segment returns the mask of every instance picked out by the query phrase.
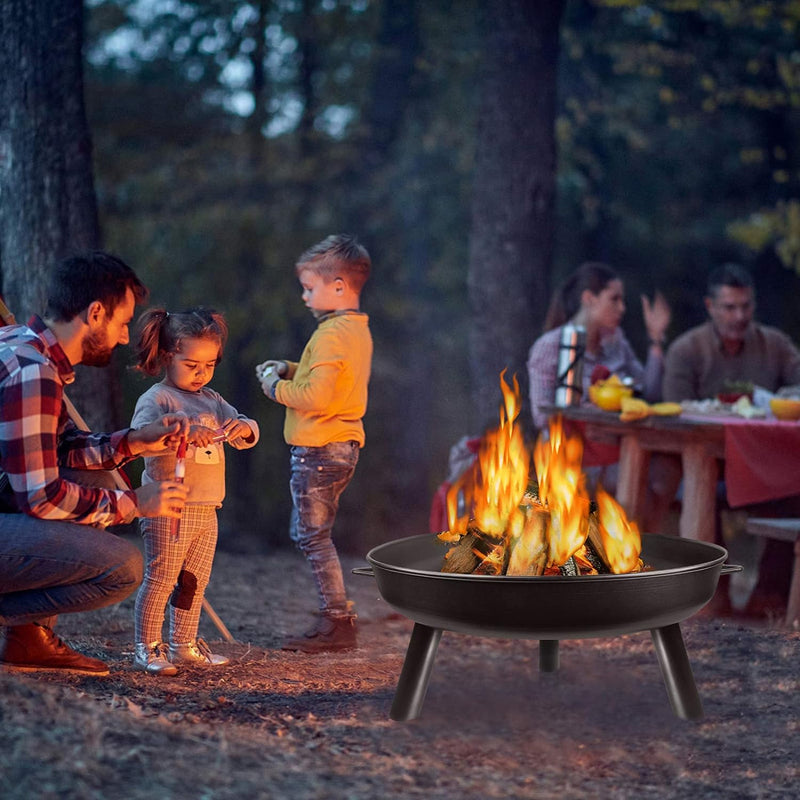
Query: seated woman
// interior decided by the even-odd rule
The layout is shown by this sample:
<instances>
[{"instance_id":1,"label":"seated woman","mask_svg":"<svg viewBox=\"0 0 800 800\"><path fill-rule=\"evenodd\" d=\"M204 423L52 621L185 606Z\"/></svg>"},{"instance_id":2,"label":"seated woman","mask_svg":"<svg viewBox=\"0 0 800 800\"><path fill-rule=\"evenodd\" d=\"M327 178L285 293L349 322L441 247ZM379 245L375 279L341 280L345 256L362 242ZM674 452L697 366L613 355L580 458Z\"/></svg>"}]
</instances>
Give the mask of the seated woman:
<instances>
[{"instance_id":1,"label":"seated woman","mask_svg":"<svg viewBox=\"0 0 800 800\"><path fill-rule=\"evenodd\" d=\"M547 426L547 414L541 407L554 404L556 389L558 352L562 326L569 322L586 329L586 347L583 369L584 396L588 398L588 389L593 371L600 365L624 379L629 378L649 403L660 399L663 370L663 343L671 315L670 308L661 294L657 292L652 304L645 295L641 297L644 319L650 344L645 365L640 362L620 326L625 310L623 283L615 271L605 263L585 261L554 293L546 318L543 333L531 347L527 364L529 376L530 400L534 423L539 430Z\"/></svg>"}]
</instances>

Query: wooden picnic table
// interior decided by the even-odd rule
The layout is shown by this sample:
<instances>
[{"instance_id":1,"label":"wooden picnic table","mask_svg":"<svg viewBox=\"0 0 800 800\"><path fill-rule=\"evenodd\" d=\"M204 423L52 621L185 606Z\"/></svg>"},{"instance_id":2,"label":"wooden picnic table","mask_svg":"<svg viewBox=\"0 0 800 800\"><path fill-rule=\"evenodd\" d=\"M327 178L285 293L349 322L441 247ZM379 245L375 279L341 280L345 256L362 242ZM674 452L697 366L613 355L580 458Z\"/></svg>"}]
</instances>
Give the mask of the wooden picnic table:
<instances>
[{"instance_id":1,"label":"wooden picnic table","mask_svg":"<svg viewBox=\"0 0 800 800\"><path fill-rule=\"evenodd\" d=\"M565 408L548 408L549 413L561 413L565 419L580 425L586 441L618 446L619 468L616 497L630 517L640 522L645 501L650 453L672 453L680 456L683 469L683 492L679 526L680 535L705 541L714 540L718 481L723 467L728 503L734 507L800 494L800 423L779 421L772 419L754 420L732 417L699 417L687 415L668 417L651 416L641 420L622 422L618 413L604 411L594 406L584 405Z\"/></svg>"}]
</instances>

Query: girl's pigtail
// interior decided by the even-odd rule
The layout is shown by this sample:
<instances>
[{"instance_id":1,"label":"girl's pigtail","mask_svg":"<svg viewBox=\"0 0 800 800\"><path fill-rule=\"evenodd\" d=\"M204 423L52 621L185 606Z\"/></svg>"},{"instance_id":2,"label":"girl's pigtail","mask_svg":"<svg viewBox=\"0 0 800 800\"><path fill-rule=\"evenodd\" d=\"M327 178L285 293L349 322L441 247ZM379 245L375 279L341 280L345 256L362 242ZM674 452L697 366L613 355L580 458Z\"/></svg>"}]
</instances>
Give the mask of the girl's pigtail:
<instances>
[{"instance_id":1,"label":"girl's pigtail","mask_svg":"<svg viewBox=\"0 0 800 800\"><path fill-rule=\"evenodd\" d=\"M140 320L138 337L135 350L137 361L135 368L144 373L151 376L159 375L163 367L163 348L161 347L163 327L168 323L169 313L163 309L152 309L144 313Z\"/></svg>"}]
</instances>

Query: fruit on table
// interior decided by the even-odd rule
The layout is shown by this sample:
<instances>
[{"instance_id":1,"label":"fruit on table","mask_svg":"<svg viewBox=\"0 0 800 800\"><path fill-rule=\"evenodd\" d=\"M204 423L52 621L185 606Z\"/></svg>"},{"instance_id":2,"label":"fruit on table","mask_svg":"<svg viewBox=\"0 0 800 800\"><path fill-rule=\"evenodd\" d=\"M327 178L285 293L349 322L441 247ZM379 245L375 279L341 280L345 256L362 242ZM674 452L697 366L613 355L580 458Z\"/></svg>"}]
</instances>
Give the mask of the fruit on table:
<instances>
[{"instance_id":1,"label":"fruit on table","mask_svg":"<svg viewBox=\"0 0 800 800\"><path fill-rule=\"evenodd\" d=\"M777 419L784 420L795 420L800 419L800 399L795 399L778 397L774 397L769 400L771 410L773 414Z\"/></svg>"},{"instance_id":2,"label":"fruit on table","mask_svg":"<svg viewBox=\"0 0 800 800\"><path fill-rule=\"evenodd\" d=\"M612 374L608 367L602 364L597 364L593 369L590 378L590 384L595 384L604 381L609 378Z\"/></svg>"},{"instance_id":3,"label":"fruit on table","mask_svg":"<svg viewBox=\"0 0 800 800\"><path fill-rule=\"evenodd\" d=\"M589 387L589 397L590 401L602 409L609 411L618 411L621 406L621 402L623 398L630 398L633 393L633 387L625 386L616 374L613 374L605 380L598 381Z\"/></svg>"},{"instance_id":4,"label":"fruit on table","mask_svg":"<svg viewBox=\"0 0 800 800\"><path fill-rule=\"evenodd\" d=\"M640 419L644 419L652 415L663 416L669 416L681 414L682 408L680 404L667 402L649 404L642 399L630 397L621 399L621 409L620 420L626 422Z\"/></svg>"},{"instance_id":5,"label":"fruit on table","mask_svg":"<svg viewBox=\"0 0 800 800\"><path fill-rule=\"evenodd\" d=\"M650 408L652 414L660 416L672 416L681 414L682 410L680 403L670 402L658 402L660 403L651 404Z\"/></svg>"},{"instance_id":6,"label":"fruit on table","mask_svg":"<svg viewBox=\"0 0 800 800\"><path fill-rule=\"evenodd\" d=\"M647 402L638 398L626 397L621 400L620 406L621 408L620 421L630 421L639 419L643 419L651 415L651 407Z\"/></svg>"}]
</instances>

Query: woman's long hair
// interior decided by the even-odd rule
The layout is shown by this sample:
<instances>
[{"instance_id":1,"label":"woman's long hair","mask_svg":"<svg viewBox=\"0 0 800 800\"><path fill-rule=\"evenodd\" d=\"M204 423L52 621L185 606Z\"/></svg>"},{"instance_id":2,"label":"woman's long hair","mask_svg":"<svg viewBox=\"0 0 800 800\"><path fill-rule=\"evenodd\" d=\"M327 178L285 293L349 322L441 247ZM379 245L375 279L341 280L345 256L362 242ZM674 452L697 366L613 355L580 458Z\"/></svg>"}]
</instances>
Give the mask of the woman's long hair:
<instances>
[{"instance_id":1,"label":"woman's long hair","mask_svg":"<svg viewBox=\"0 0 800 800\"><path fill-rule=\"evenodd\" d=\"M584 262L559 286L553 294L545 319L544 332L562 326L580 310L582 293L586 290L597 296L611 281L620 279L618 275L610 266L602 262Z\"/></svg>"}]
</instances>

